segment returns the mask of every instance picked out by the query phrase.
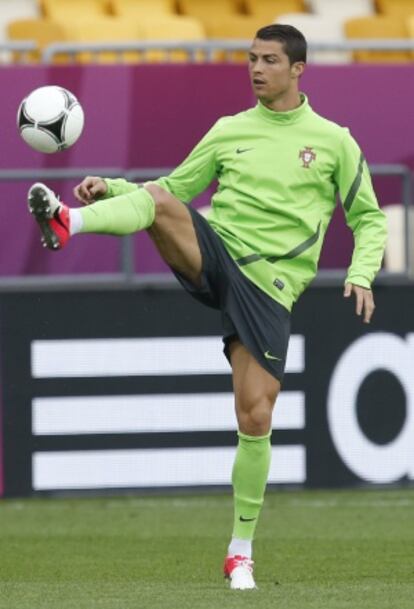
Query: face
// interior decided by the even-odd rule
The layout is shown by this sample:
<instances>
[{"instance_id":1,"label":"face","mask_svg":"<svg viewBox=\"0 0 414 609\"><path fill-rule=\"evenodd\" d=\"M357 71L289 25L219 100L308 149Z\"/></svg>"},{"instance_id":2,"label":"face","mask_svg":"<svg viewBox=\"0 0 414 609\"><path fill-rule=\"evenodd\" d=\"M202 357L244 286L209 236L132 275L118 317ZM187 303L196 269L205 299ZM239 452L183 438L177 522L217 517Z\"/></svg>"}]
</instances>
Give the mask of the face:
<instances>
[{"instance_id":1,"label":"face","mask_svg":"<svg viewBox=\"0 0 414 609\"><path fill-rule=\"evenodd\" d=\"M298 78L302 74L304 67L304 62L297 62L291 65L288 57L284 51L282 42L274 40L265 40L255 39L251 47L249 54L249 72L252 88L255 95L258 99L267 103L271 102L287 94L298 90Z\"/></svg>"}]
</instances>

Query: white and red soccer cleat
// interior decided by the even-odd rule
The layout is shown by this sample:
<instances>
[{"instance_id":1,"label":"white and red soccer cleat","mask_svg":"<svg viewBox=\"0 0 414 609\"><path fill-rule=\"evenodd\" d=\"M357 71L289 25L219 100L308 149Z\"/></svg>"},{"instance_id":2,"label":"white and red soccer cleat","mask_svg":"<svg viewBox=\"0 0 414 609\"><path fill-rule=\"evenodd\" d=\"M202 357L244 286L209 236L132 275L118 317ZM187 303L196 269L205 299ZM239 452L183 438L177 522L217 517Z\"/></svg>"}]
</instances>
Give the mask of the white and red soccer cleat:
<instances>
[{"instance_id":1,"label":"white and red soccer cleat","mask_svg":"<svg viewBox=\"0 0 414 609\"><path fill-rule=\"evenodd\" d=\"M58 250L64 247L70 236L69 225L69 208L60 202L53 191L45 185L41 183L35 183L30 189L28 193L28 206L29 210L34 216L40 228L42 235L41 239L44 246L52 250Z\"/></svg>"},{"instance_id":2,"label":"white and red soccer cleat","mask_svg":"<svg viewBox=\"0 0 414 609\"><path fill-rule=\"evenodd\" d=\"M224 563L224 577L230 580L230 588L242 590L257 588L253 576L253 566L254 562L249 558L244 556L236 555L234 556L227 556Z\"/></svg>"}]
</instances>

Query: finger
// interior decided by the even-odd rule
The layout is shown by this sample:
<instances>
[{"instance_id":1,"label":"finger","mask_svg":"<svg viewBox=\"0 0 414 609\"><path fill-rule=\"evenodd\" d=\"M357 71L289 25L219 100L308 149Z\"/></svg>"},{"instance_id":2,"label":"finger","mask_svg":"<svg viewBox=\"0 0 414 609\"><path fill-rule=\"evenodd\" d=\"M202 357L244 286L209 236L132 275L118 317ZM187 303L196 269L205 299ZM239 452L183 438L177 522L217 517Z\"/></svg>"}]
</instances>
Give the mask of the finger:
<instances>
[{"instance_id":1,"label":"finger","mask_svg":"<svg viewBox=\"0 0 414 609\"><path fill-rule=\"evenodd\" d=\"M73 188L73 194L76 199L79 199L79 185L78 185Z\"/></svg>"},{"instance_id":2,"label":"finger","mask_svg":"<svg viewBox=\"0 0 414 609\"><path fill-rule=\"evenodd\" d=\"M94 197L98 195L103 195L106 190L106 185L104 181L103 180L99 180L94 183L94 184L90 189L90 195Z\"/></svg>"},{"instance_id":3,"label":"finger","mask_svg":"<svg viewBox=\"0 0 414 609\"><path fill-rule=\"evenodd\" d=\"M346 283L344 289L344 294L343 294L345 298L347 298L351 296L352 290L352 284L348 283Z\"/></svg>"},{"instance_id":4,"label":"finger","mask_svg":"<svg viewBox=\"0 0 414 609\"><path fill-rule=\"evenodd\" d=\"M82 198L85 202L89 202L91 199L91 194L90 190L92 185L90 181L88 180L84 180L81 184L79 188L80 194Z\"/></svg>"},{"instance_id":5,"label":"finger","mask_svg":"<svg viewBox=\"0 0 414 609\"><path fill-rule=\"evenodd\" d=\"M362 313L364 302L363 292L362 289L357 287L356 289L355 287L356 301L356 313L359 317Z\"/></svg>"},{"instance_id":6,"label":"finger","mask_svg":"<svg viewBox=\"0 0 414 609\"><path fill-rule=\"evenodd\" d=\"M364 301L364 323L370 323L373 314L375 309L375 304L373 299L372 292L368 292L363 296L365 296Z\"/></svg>"},{"instance_id":7,"label":"finger","mask_svg":"<svg viewBox=\"0 0 414 609\"><path fill-rule=\"evenodd\" d=\"M81 191L81 185L78 185L74 188L73 193L74 195L77 200L82 203L86 203L88 201L85 201Z\"/></svg>"}]
</instances>

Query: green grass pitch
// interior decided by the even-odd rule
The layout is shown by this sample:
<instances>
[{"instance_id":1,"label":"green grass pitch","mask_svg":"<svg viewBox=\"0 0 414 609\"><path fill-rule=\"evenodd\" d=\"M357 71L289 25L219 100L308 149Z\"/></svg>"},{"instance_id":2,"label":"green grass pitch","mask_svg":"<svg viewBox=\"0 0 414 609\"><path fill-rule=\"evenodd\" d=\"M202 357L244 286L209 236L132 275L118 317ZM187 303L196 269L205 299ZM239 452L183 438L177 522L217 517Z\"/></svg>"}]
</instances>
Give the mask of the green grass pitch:
<instances>
[{"instance_id":1,"label":"green grass pitch","mask_svg":"<svg viewBox=\"0 0 414 609\"><path fill-rule=\"evenodd\" d=\"M259 589L254 591L230 591L222 578L221 569L231 527L231 496L227 493L215 494L103 498L8 500L0 502L0 609L252 609L414 609L414 489L403 490L335 491L272 491L268 493L258 528L255 547L256 577Z\"/></svg>"}]
</instances>

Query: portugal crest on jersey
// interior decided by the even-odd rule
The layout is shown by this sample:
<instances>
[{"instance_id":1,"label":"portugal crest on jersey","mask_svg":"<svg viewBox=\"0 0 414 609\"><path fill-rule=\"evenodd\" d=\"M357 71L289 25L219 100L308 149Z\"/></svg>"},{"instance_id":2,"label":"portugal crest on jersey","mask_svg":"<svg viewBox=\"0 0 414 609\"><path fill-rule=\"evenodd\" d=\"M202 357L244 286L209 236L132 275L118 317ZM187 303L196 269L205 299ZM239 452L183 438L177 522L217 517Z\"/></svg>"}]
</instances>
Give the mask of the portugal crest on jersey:
<instances>
[{"instance_id":1,"label":"portugal crest on jersey","mask_svg":"<svg viewBox=\"0 0 414 609\"><path fill-rule=\"evenodd\" d=\"M309 168L312 161L313 162L316 158L316 153L314 152L312 147L305 147L304 149L299 152L299 157L302 161L303 163L302 167L305 168Z\"/></svg>"}]
</instances>

